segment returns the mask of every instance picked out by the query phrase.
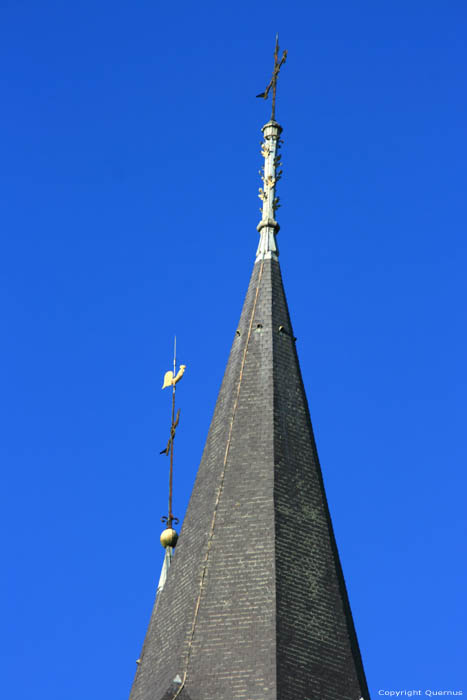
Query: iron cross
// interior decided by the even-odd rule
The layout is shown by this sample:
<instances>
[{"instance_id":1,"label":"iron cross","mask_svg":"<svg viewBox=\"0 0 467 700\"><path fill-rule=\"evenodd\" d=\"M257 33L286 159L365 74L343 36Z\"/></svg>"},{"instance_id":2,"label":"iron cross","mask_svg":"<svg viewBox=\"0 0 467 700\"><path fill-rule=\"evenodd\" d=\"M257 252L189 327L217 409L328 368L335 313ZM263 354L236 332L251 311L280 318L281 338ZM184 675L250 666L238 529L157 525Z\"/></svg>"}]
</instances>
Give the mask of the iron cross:
<instances>
[{"instance_id":1,"label":"iron cross","mask_svg":"<svg viewBox=\"0 0 467 700\"><path fill-rule=\"evenodd\" d=\"M282 57L280 61L278 59L279 52L279 48L278 35L276 35L276 41L274 57L274 65L273 74L270 82L264 92L257 95L258 98L262 98L267 99L269 92L272 86L272 107L271 120L274 121L275 119L275 112L276 92L277 80L281 66L285 63L287 56L287 52L288 51L284 50Z\"/></svg>"}]
</instances>

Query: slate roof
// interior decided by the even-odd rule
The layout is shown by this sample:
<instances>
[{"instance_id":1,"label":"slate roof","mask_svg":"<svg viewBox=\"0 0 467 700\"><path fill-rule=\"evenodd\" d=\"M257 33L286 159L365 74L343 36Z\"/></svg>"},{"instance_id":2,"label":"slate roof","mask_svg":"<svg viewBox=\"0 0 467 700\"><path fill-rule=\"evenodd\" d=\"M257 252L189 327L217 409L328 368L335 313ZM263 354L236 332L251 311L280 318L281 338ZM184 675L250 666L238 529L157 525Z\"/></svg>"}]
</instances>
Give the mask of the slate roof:
<instances>
[{"instance_id":1,"label":"slate roof","mask_svg":"<svg viewBox=\"0 0 467 700\"><path fill-rule=\"evenodd\" d=\"M270 257L255 264L190 501L167 580L149 624L130 700L366 700L369 696L331 522L278 261Z\"/></svg>"}]
</instances>

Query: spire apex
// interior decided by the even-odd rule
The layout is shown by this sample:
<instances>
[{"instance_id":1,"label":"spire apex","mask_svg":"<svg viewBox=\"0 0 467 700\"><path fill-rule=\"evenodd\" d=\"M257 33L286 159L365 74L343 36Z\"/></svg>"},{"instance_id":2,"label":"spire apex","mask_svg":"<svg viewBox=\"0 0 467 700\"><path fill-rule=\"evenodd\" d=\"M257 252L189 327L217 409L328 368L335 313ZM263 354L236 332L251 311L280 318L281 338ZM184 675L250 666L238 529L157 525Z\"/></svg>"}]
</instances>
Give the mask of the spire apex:
<instances>
[{"instance_id":1,"label":"spire apex","mask_svg":"<svg viewBox=\"0 0 467 700\"><path fill-rule=\"evenodd\" d=\"M279 57L279 43L278 34L276 34L276 42L274 56L274 66L271 80L264 92L257 95L258 98L263 97L261 98L267 99L269 92L272 86L272 99L271 122L275 122L275 112L276 98L277 80L281 66L285 63L287 56L287 50L284 50L282 57L279 62L278 55Z\"/></svg>"},{"instance_id":2,"label":"spire apex","mask_svg":"<svg viewBox=\"0 0 467 700\"><path fill-rule=\"evenodd\" d=\"M272 105L271 120L261 128L265 139L261 144L261 153L264 158L264 166L260 173L263 183L263 187L259 189L259 197L262 201L262 217L257 227L260 236L260 240L256 255L256 262L263 259L272 258L277 260L279 252L276 241L276 236L280 228L275 217L276 210L280 207L279 199L276 195L276 186L282 174L279 150L281 142L280 136L282 132L282 128L275 120L276 91L278 78L280 69L287 57L287 50L284 51L282 57L279 62L279 42L277 33L274 57L274 67L272 77L265 91L256 96L265 98L266 100L272 87Z\"/></svg>"}]
</instances>

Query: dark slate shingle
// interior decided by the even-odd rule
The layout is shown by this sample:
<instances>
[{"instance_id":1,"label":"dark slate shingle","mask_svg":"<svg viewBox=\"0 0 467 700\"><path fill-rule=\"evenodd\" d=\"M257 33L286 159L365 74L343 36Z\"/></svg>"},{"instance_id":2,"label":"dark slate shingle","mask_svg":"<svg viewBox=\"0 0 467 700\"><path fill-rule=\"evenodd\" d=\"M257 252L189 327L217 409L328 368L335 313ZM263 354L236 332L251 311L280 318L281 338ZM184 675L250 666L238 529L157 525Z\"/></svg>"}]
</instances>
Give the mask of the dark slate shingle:
<instances>
[{"instance_id":1,"label":"dark slate shingle","mask_svg":"<svg viewBox=\"0 0 467 700\"><path fill-rule=\"evenodd\" d=\"M199 469L167 581L149 625L130 700L184 700L358 700L369 697L328 508L278 262L270 259L255 264L225 373Z\"/></svg>"}]
</instances>

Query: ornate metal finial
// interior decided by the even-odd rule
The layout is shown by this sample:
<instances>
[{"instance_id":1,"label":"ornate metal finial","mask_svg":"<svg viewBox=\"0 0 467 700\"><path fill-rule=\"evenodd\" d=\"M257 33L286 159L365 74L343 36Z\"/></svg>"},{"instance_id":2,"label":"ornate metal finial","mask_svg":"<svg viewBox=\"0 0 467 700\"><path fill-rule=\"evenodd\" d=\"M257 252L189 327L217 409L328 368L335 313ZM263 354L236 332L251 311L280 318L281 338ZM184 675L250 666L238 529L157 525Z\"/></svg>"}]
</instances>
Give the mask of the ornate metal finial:
<instances>
[{"instance_id":1,"label":"ornate metal finial","mask_svg":"<svg viewBox=\"0 0 467 700\"><path fill-rule=\"evenodd\" d=\"M281 164L280 148L282 127L275 120L275 109L277 81L280 69L288 56L285 50L279 62L279 43L277 34L274 58L274 68L272 78L265 91L257 96L266 99L272 87L272 111L271 120L262 128L264 140L261 144L261 154L264 159L264 165L260 173L263 184L258 195L262 202L261 211L263 216L257 227L260 236L260 240L256 256L256 261L268 258L277 259L278 253L276 237L280 227L275 218L277 209L280 207L279 198L276 194L276 186L282 175Z\"/></svg>"},{"instance_id":2,"label":"ornate metal finial","mask_svg":"<svg viewBox=\"0 0 467 700\"><path fill-rule=\"evenodd\" d=\"M173 370L165 373L162 389L172 386L172 406L170 436L166 447L159 453L170 456L169 483L168 515L161 518L162 522L166 523L166 528L161 536L161 544L166 548L175 546L178 536L172 526L180 521L174 516L172 511L173 489L173 468L174 442L176 431L180 417L180 409L175 416L175 404L176 386L183 376L187 365L181 365L177 374L176 369L176 336L174 342L174 347Z\"/></svg>"},{"instance_id":3,"label":"ornate metal finial","mask_svg":"<svg viewBox=\"0 0 467 700\"><path fill-rule=\"evenodd\" d=\"M272 86L272 104L271 121L275 121L275 112L276 96L277 80L281 66L285 63L287 56L287 50L284 50L281 60L278 59L279 53L279 46L278 33L276 36L276 42L274 56L274 67L271 80L264 92L257 95L257 97L267 99Z\"/></svg>"}]
</instances>

